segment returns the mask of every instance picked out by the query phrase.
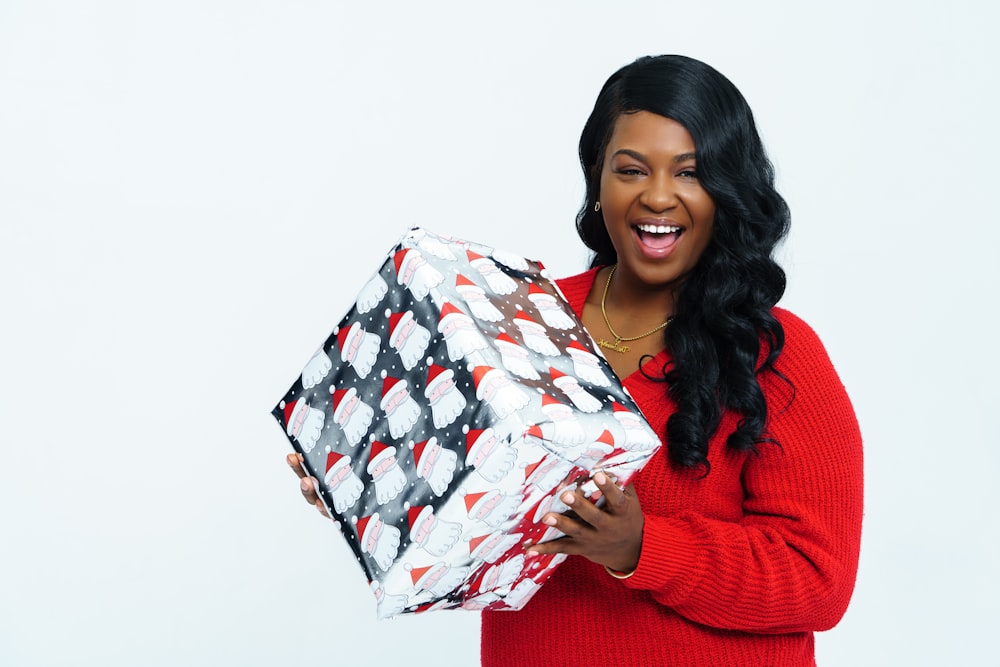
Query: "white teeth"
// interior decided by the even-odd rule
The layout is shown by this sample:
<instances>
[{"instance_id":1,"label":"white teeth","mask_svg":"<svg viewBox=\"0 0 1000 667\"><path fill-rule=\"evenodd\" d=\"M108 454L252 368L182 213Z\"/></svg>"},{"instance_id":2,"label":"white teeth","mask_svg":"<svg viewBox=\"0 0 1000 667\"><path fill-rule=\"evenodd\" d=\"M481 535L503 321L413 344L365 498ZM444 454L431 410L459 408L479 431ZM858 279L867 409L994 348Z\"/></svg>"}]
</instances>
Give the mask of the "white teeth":
<instances>
[{"instance_id":1,"label":"white teeth","mask_svg":"<svg viewBox=\"0 0 1000 667\"><path fill-rule=\"evenodd\" d=\"M678 232L682 229L676 226L649 224L641 224L636 227L641 231L646 233L663 234Z\"/></svg>"}]
</instances>

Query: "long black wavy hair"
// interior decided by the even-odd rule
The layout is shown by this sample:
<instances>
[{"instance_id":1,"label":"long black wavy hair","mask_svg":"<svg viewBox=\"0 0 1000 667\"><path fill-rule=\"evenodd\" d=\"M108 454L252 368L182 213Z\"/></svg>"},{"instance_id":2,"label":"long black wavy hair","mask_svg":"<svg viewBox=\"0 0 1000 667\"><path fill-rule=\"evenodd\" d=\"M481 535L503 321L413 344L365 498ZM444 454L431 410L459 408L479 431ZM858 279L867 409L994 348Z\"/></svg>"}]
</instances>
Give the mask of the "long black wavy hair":
<instances>
[{"instance_id":1,"label":"long black wavy hair","mask_svg":"<svg viewBox=\"0 0 1000 667\"><path fill-rule=\"evenodd\" d=\"M614 73L603 86L580 139L579 155L586 182L586 198L577 216L577 230L585 245L594 252L591 267L615 264L618 258L600 212L595 212L605 152L618 116L645 110L675 120L687 128L696 146L698 179L716 205L713 234L703 256L677 289L674 319L663 335L673 360L662 370L668 395L678 407L665 427L670 461L685 467L703 466L708 473L708 441L717 430L724 410L739 414L738 426L726 439L730 448L755 451L758 444L772 441L766 432L767 406L757 377L764 372L778 373L773 366L784 346L784 331L770 311L785 292L785 273L771 255L790 227L789 207L774 188L774 171L760 140L750 107L735 86L718 71L699 61L681 55L643 57Z\"/></svg>"}]
</instances>

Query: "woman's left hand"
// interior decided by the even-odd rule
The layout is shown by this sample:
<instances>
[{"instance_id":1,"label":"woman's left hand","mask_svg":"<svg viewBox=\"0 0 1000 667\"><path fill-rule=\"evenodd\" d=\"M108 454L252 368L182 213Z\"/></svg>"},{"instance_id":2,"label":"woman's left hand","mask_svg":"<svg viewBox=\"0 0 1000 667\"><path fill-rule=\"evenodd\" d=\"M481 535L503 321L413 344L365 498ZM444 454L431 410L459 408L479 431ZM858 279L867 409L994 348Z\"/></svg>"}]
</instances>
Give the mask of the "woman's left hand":
<instances>
[{"instance_id":1,"label":"woman's left hand","mask_svg":"<svg viewBox=\"0 0 1000 667\"><path fill-rule=\"evenodd\" d=\"M642 541L644 518L633 484L621 489L605 472L598 472L592 478L606 500L603 507L596 506L579 488L564 491L559 498L570 507L572 514L547 513L542 519L542 523L554 527L563 533L565 537L528 547L527 552L534 554L551 554L558 553L581 555L594 562L620 572L631 573L638 564Z\"/></svg>"}]
</instances>

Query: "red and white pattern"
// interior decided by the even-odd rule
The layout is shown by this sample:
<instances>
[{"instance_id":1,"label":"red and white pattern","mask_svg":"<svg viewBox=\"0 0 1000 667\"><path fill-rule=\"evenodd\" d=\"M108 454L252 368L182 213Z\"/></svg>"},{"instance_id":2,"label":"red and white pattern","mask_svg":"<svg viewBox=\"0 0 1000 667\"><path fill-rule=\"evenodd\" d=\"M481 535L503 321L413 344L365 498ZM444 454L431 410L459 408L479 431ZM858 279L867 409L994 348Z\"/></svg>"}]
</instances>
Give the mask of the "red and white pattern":
<instances>
[{"instance_id":1,"label":"red and white pattern","mask_svg":"<svg viewBox=\"0 0 1000 667\"><path fill-rule=\"evenodd\" d=\"M568 511L557 495L562 488L576 487L597 490L586 474L605 468L622 482L648 459L658 445L612 372L539 263L414 228L389 254L381 268L364 286L350 310L306 364L296 383L273 412L317 483L317 490L368 576L380 618L450 608L502 610L521 608L564 558L557 556L527 557L522 544L557 539L562 533L539 522L544 513Z\"/></svg>"}]
</instances>

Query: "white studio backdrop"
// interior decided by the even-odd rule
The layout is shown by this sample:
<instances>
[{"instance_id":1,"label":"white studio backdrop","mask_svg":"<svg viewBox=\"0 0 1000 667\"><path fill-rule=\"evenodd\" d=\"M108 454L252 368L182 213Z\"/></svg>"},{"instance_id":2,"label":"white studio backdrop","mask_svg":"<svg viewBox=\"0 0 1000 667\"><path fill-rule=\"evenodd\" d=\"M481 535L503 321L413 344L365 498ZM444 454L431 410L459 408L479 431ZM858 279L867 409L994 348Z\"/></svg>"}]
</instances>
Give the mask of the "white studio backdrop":
<instances>
[{"instance_id":1,"label":"white studio backdrop","mask_svg":"<svg viewBox=\"0 0 1000 667\"><path fill-rule=\"evenodd\" d=\"M675 52L703 59L727 74L750 100L793 213L793 233L780 253L791 284L782 304L806 318L822 336L854 401L866 440L867 510L860 576L852 606L838 628L817 637L821 665L991 665L1000 591L997 474L995 315L1000 234L993 202L998 173L997 10L987 3L845 2L820 9L797 3L546 2L452 3L6 1L0 4L0 502L0 665L28 666L399 664L468 666L478 660L478 616L468 612L439 612L378 623L364 578L336 530L302 502L283 460L288 444L269 412L404 227L414 224L542 259L556 276L582 270L587 257L572 228L582 192L574 145L600 85L611 72L641 54ZM305 579L298 563L328 557L329 577Z\"/></svg>"}]
</instances>

